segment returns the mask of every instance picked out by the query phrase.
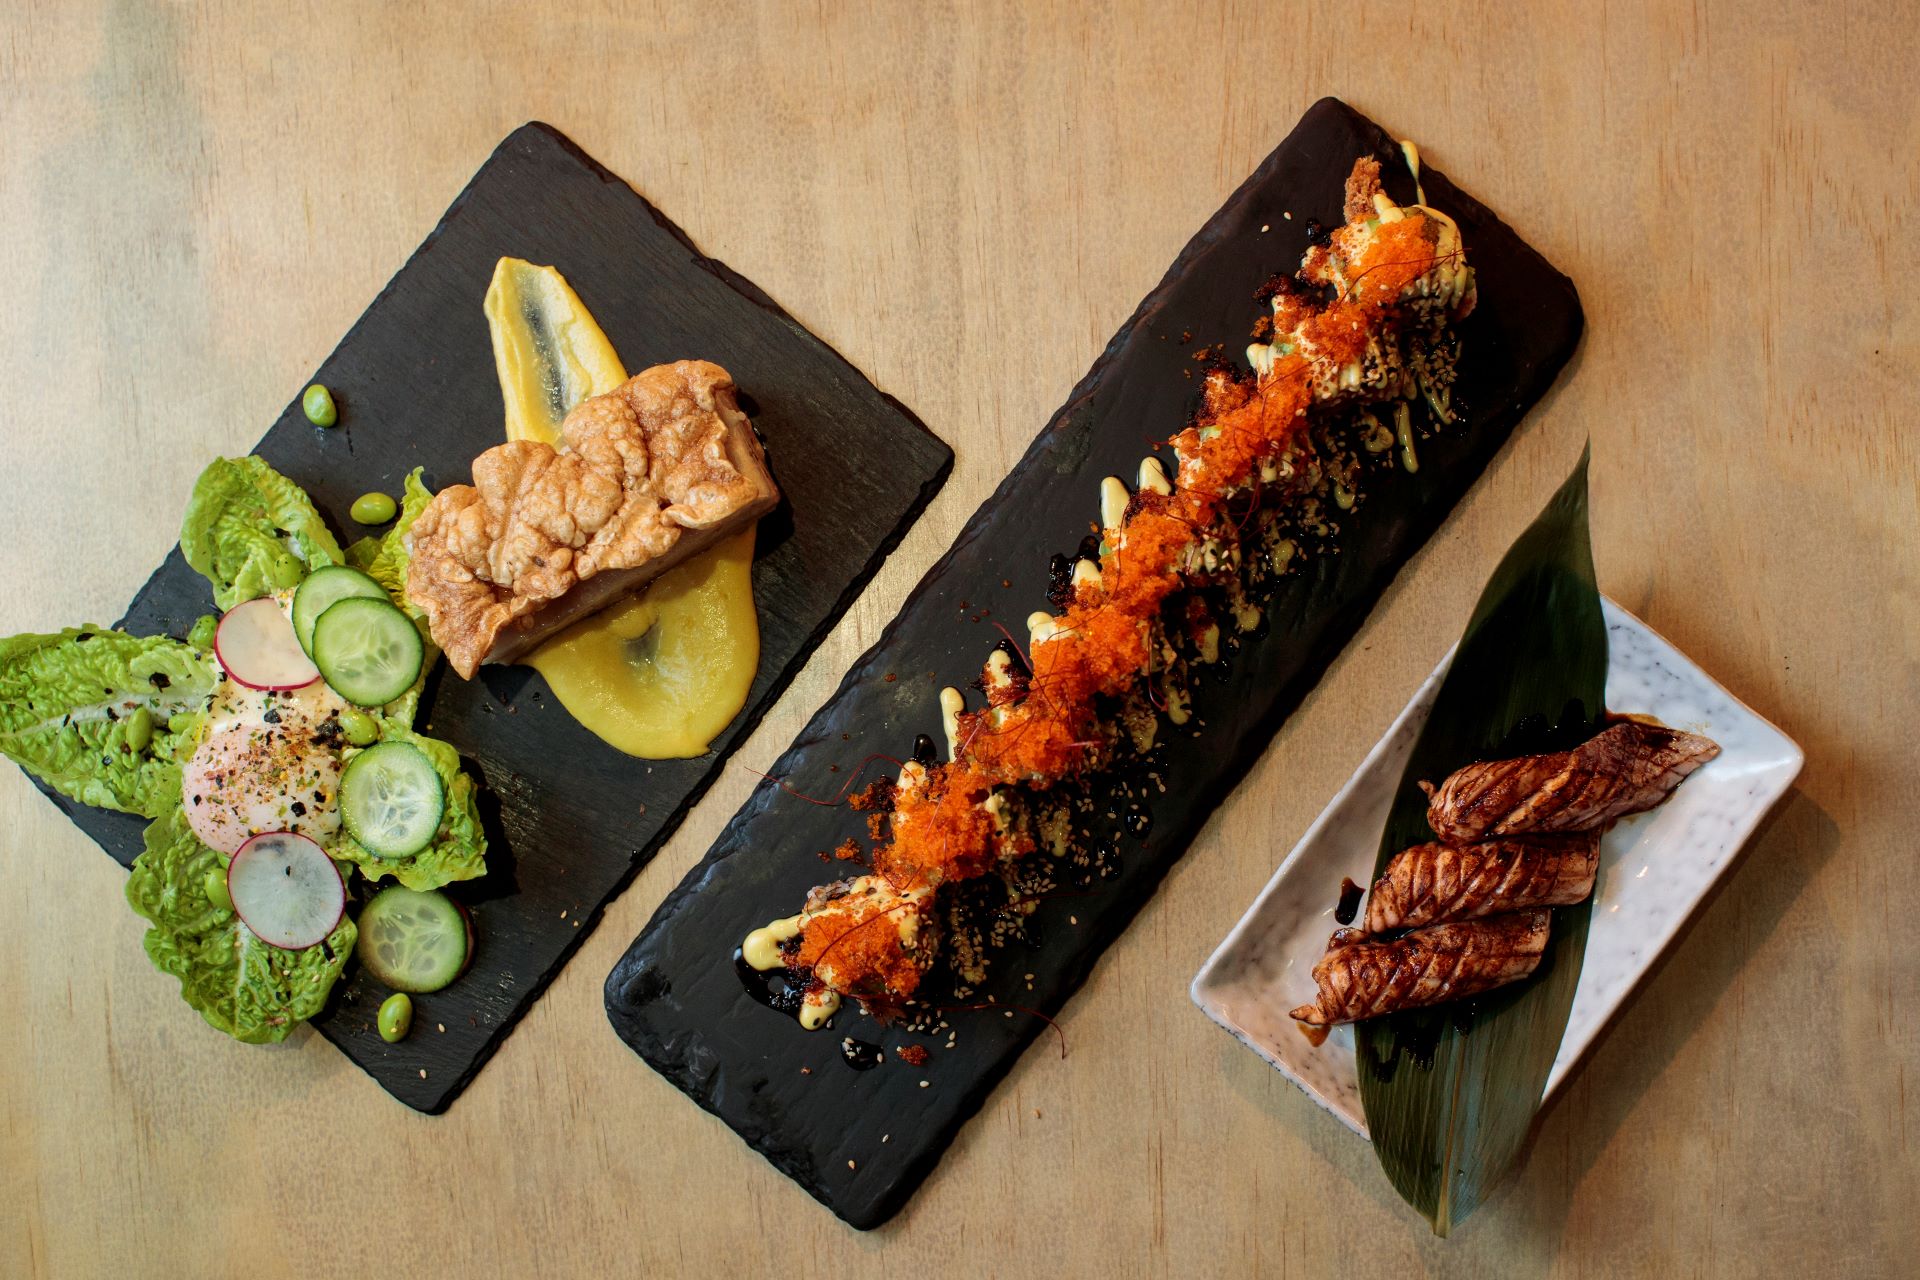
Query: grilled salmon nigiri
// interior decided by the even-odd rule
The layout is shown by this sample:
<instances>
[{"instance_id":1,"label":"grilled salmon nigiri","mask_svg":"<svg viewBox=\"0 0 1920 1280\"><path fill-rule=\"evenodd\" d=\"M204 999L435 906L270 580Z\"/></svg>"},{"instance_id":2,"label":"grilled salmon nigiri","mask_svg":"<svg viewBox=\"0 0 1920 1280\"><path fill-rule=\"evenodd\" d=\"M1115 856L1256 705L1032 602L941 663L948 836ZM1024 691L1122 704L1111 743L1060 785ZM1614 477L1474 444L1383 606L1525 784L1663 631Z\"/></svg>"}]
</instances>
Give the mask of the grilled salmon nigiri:
<instances>
[{"instance_id":1,"label":"grilled salmon nigiri","mask_svg":"<svg viewBox=\"0 0 1920 1280\"><path fill-rule=\"evenodd\" d=\"M1687 776L1719 754L1719 745L1704 737L1636 721L1621 721L1572 750L1469 765L1450 775L1439 787L1421 783L1429 798L1428 824L1444 842L1462 844L1502 835L1598 830L1621 817L1650 809L1662 803Z\"/></svg>"},{"instance_id":2,"label":"grilled salmon nigiri","mask_svg":"<svg viewBox=\"0 0 1920 1280\"><path fill-rule=\"evenodd\" d=\"M1592 891L1598 864L1599 832L1587 832L1574 835L1500 839L1459 847L1436 843L1419 844L1396 855L1369 893L1365 925L1370 933L1480 917L1518 909L1579 903Z\"/></svg>"},{"instance_id":3,"label":"grilled salmon nigiri","mask_svg":"<svg viewBox=\"0 0 1920 1280\"><path fill-rule=\"evenodd\" d=\"M1292 1009L1291 1018L1313 1026L1334 1025L1464 998L1528 977L1538 965L1548 940L1550 911L1535 910L1494 917L1486 920L1435 925L1383 943L1351 928L1336 931L1312 972L1318 988L1315 1002Z\"/></svg>"}]
</instances>

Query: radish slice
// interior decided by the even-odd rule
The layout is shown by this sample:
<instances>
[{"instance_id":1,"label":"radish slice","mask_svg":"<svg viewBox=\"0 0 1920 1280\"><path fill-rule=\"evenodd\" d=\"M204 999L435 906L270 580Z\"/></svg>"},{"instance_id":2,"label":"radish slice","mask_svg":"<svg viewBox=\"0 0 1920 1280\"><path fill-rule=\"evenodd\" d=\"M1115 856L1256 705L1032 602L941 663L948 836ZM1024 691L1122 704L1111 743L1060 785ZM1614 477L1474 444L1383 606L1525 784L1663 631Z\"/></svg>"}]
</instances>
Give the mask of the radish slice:
<instances>
[{"instance_id":1,"label":"radish slice","mask_svg":"<svg viewBox=\"0 0 1920 1280\"><path fill-rule=\"evenodd\" d=\"M301 688L320 678L319 670L301 647L290 620L276 599L262 596L236 606L220 618L213 645L220 664L237 682L252 688L277 691Z\"/></svg>"},{"instance_id":2,"label":"radish slice","mask_svg":"<svg viewBox=\"0 0 1920 1280\"><path fill-rule=\"evenodd\" d=\"M328 937L339 923L345 904L345 887L339 872L318 843L293 832L267 832L249 839L232 858L227 871L227 891L242 922L262 941L282 949L297 950L316 945Z\"/></svg>"}]
</instances>

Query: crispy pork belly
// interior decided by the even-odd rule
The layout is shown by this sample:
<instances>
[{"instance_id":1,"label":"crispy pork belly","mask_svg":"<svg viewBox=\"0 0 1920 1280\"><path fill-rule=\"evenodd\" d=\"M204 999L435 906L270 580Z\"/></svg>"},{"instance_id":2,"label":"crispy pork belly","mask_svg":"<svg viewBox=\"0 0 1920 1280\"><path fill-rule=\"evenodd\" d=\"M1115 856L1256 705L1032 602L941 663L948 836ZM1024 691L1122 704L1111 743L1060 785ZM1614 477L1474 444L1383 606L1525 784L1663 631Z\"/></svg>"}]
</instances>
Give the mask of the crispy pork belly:
<instances>
[{"instance_id":1,"label":"crispy pork belly","mask_svg":"<svg viewBox=\"0 0 1920 1280\"><path fill-rule=\"evenodd\" d=\"M473 485L451 485L432 498L411 529L408 597L426 613L433 637L461 676L471 678L481 663L510 661L570 623L596 612L754 521L774 507L779 497L726 370L705 361L682 361L646 369L614 391L579 403L565 418L559 447L533 441L509 442L485 451L473 464Z\"/></svg>"},{"instance_id":2,"label":"crispy pork belly","mask_svg":"<svg viewBox=\"0 0 1920 1280\"><path fill-rule=\"evenodd\" d=\"M1396 855L1368 894L1366 928L1371 933L1481 917L1524 908L1577 904L1592 891L1598 864L1599 832L1569 835L1495 840L1459 847L1434 842L1415 846Z\"/></svg>"},{"instance_id":3,"label":"crispy pork belly","mask_svg":"<svg viewBox=\"0 0 1920 1280\"><path fill-rule=\"evenodd\" d=\"M1440 924L1412 931L1393 941L1378 941L1355 929L1336 930L1312 973L1318 988L1315 1002L1292 1009L1291 1018L1310 1025L1327 1026L1465 998L1525 978L1538 966L1548 940L1550 911L1533 910L1468 922Z\"/></svg>"},{"instance_id":4,"label":"crispy pork belly","mask_svg":"<svg viewBox=\"0 0 1920 1280\"><path fill-rule=\"evenodd\" d=\"M1443 841L1461 845L1500 835L1598 830L1623 816L1653 808L1665 800L1683 779L1719 754L1719 746L1707 738L1637 721L1622 721L1569 751L1468 765L1439 784L1421 783L1429 798L1428 824Z\"/></svg>"}]
</instances>

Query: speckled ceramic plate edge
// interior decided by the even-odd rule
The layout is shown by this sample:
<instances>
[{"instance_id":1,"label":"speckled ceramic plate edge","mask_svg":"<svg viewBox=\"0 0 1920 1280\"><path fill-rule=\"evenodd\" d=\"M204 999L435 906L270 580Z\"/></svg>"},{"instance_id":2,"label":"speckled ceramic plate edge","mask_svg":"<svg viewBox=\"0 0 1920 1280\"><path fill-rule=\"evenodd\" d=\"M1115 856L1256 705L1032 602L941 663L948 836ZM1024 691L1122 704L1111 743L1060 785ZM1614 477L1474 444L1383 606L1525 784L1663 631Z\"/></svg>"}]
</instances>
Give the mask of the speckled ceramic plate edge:
<instances>
[{"instance_id":1,"label":"speckled ceramic plate edge","mask_svg":"<svg viewBox=\"0 0 1920 1280\"><path fill-rule=\"evenodd\" d=\"M1588 945L1565 1036L1545 1089L1550 1098L1733 863L1758 825L1799 774L1805 755L1791 739L1728 692L1663 637L1608 598L1603 600L1610 641L1608 704L1613 711L1650 714L1676 727L1707 733L1721 743L1723 755L1697 773L1661 808L1618 824L1605 838ZM1194 1004L1356 1133L1366 1137L1349 1027L1338 1028L1317 1048L1300 1033L1286 1012L1313 995L1310 967L1325 945L1342 876L1367 884L1394 788L1453 656L1451 649L1280 865L1262 892L1194 978L1189 991Z\"/></svg>"}]
</instances>

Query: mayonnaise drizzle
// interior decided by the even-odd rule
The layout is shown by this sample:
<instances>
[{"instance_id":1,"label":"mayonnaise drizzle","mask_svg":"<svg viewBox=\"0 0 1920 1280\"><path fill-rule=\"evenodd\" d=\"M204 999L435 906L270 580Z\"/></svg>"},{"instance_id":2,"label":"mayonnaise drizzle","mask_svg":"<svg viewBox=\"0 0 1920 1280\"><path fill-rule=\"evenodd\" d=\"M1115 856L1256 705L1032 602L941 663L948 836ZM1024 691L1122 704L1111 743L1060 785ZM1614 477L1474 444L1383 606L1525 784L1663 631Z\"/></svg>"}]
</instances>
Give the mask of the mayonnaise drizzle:
<instances>
[{"instance_id":1,"label":"mayonnaise drizzle","mask_svg":"<svg viewBox=\"0 0 1920 1280\"><path fill-rule=\"evenodd\" d=\"M1112 536L1117 536L1122 529L1126 511L1131 496L1120 478L1109 476L1101 480L1099 492L1101 525Z\"/></svg>"},{"instance_id":2,"label":"mayonnaise drizzle","mask_svg":"<svg viewBox=\"0 0 1920 1280\"><path fill-rule=\"evenodd\" d=\"M1156 457L1150 455L1142 460L1139 467L1137 486L1140 490L1153 492L1163 496L1170 496L1172 492L1172 484L1160 460Z\"/></svg>"},{"instance_id":3,"label":"mayonnaise drizzle","mask_svg":"<svg viewBox=\"0 0 1920 1280\"><path fill-rule=\"evenodd\" d=\"M949 760L957 758L958 746L958 718L965 706L964 697L957 688L949 686L942 689L940 695L943 730L947 741Z\"/></svg>"},{"instance_id":4,"label":"mayonnaise drizzle","mask_svg":"<svg viewBox=\"0 0 1920 1280\"><path fill-rule=\"evenodd\" d=\"M797 914L771 923L749 933L742 944L742 955L747 964L757 971L770 971L784 966L785 960L780 945L798 935L802 926L802 917Z\"/></svg>"},{"instance_id":5,"label":"mayonnaise drizzle","mask_svg":"<svg viewBox=\"0 0 1920 1280\"><path fill-rule=\"evenodd\" d=\"M841 997L837 991L824 987L816 990L810 990L803 996L798 1019L804 1030L811 1031L818 1030L826 1024L840 1007Z\"/></svg>"},{"instance_id":6,"label":"mayonnaise drizzle","mask_svg":"<svg viewBox=\"0 0 1920 1280\"><path fill-rule=\"evenodd\" d=\"M1418 146L1414 141L1402 139L1400 145L1404 159L1415 181L1417 203L1423 207L1426 203L1421 178L1421 164Z\"/></svg>"}]
</instances>

